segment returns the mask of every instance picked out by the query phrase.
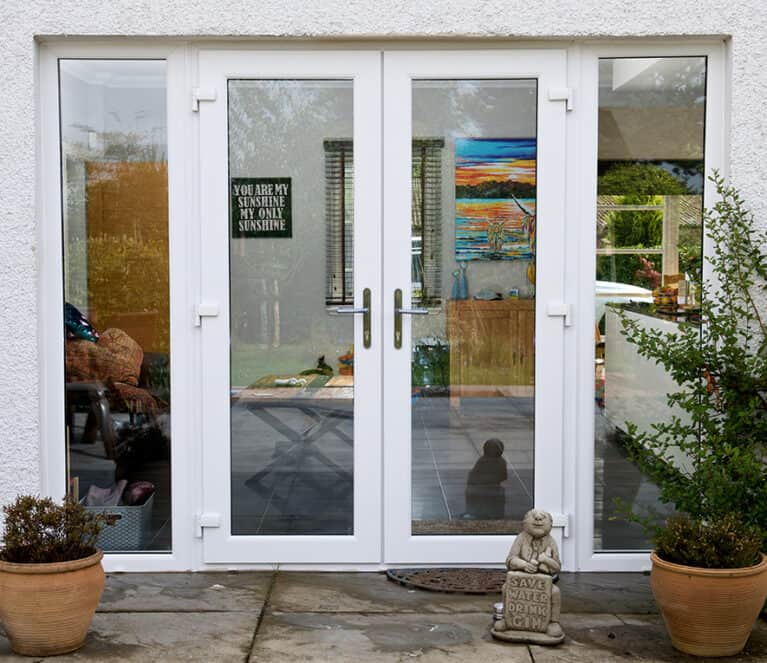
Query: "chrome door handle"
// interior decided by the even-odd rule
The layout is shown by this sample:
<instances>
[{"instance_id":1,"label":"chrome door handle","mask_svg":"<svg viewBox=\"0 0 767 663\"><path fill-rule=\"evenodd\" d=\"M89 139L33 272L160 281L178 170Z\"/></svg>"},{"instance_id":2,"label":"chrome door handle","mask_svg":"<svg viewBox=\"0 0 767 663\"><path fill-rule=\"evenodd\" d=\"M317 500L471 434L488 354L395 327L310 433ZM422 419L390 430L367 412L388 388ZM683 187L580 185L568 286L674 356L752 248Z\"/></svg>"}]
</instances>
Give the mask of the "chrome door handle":
<instances>
[{"instance_id":1,"label":"chrome door handle","mask_svg":"<svg viewBox=\"0 0 767 663\"><path fill-rule=\"evenodd\" d=\"M371 304L371 292L369 288L363 290L363 307L337 307L334 311L338 314L348 315L359 314L363 314L363 344L364 348L371 348L371 316L370 312Z\"/></svg>"},{"instance_id":2,"label":"chrome door handle","mask_svg":"<svg viewBox=\"0 0 767 663\"><path fill-rule=\"evenodd\" d=\"M349 314L368 313L370 308L365 307L339 307L335 309L335 313L342 314Z\"/></svg>"},{"instance_id":3,"label":"chrome door handle","mask_svg":"<svg viewBox=\"0 0 767 663\"><path fill-rule=\"evenodd\" d=\"M430 310L423 308L414 308L408 309L398 308L395 312L401 315L428 315Z\"/></svg>"},{"instance_id":4,"label":"chrome door handle","mask_svg":"<svg viewBox=\"0 0 767 663\"><path fill-rule=\"evenodd\" d=\"M401 349L402 345L402 315L429 315L429 310L425 308L412 308L408 309L402 308L402 290L397 288L394 292L394 345L395 349Z\"/></svg>"}]
</instances>

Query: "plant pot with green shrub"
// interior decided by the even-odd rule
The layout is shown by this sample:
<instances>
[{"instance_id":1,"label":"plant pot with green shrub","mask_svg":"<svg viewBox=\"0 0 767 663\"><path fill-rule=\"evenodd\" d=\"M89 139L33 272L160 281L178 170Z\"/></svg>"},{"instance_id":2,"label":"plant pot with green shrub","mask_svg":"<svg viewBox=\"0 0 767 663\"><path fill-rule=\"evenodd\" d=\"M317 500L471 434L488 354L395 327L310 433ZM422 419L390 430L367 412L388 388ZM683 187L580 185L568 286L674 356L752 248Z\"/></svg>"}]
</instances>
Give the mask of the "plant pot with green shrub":
<instances>
[{"instance_id":1,"label":"plant pot with green shrub","mask_svg":"<svg viewBox=\"0 0 767 663\"><path fill-rule=\"evenodd\" d=\"M704 227L711 244L706 248L709 271L701 286L702 296L700 322L680 324L674 332L662 333L644 326L638 317L622 316L622 333L642 357L662 365L679 387L668 396L669 416L643 432L628 423L629 456L659 487L661 501L673 505L679 515L659 526L645 514L634 513L633 518L649 527L655 546L651 584L675 648L694 655L729 656L742 650L767 596L767 559L761 554L767 542L767 271L767 233L759 230L739 193L714 174L719 200L704 216Z\"/></svg>"},{"instance_id":2,"label":"plant pot with green shrub","mask_svg":"<svg viewBox=\"0 0 767 663\"><path fill-rule=\"evenodd\" d=\"M29 656L49 656L73 651L82 646L104 588L104 573L101 563L103 553L95 548L95 541L106 520L104 516L89 513L75 500L68 498L61 505L48 498L21 496L3 509L5 516L3 546L0 550L0 620L15 652Z\"/></svg>"}]
</instances>

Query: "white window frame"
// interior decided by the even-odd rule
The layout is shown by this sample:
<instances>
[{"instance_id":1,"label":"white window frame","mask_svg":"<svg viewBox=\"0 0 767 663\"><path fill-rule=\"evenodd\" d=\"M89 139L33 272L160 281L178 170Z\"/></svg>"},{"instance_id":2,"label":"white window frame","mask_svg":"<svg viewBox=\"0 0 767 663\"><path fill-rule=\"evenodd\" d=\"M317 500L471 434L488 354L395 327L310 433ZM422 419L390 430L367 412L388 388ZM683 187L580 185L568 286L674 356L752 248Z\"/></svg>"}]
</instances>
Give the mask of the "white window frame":
<instances>
[{"instance_id":1,"label":"white window frame","mask_svg":"<svg viewBox=\"0 0 767 663\"><path fill-rule=\"evenodd\" d=\"M567 355L576 376L577 387L574 392L565 394L566 430L575 430L577 443L566 449L565 466L575 469L571 476L566 476L565 495L569 497L570 513L574 514L574 539L564 542L567 559L575 559L575 571L642 571L650 569L649 552L595 552L593 547L594 531L595 450L594 431L594 321L596 277L595 273L596 239L598 131L598 65L601 58L627 57L646 58L658 57L705 56L707 60L704 154L706 178L716 169L727 177L726 137L728 100L726 46L724 40L699 41L609 42L587 42L579 49L579 80L572 82L578 90L577 109L568 132L568 172L567 197L573 213L573 235L566 240L578 257L576 277L568 281L568 298L582 314L576 317L576 335L568 339L572 344ZM707 178L704 190L704 207L710 207L716 200L716 189ZM708 241L704 241L704 256L709 253ZM708 273L704 266L704 279Z\"/></svg>"},{"instance_id":2,"label":"white window frame","mask_svg":"<svg viewBox=\"0 0 767 663\"><path fill-rule=\"evenodd\" d=\"M203 563L201 539L196 537L195 518L202 508L202 484L200 390L196 383L201 372L200 339L190 321L200 296L200 224L198 208L199 152L196 118L191 111L191 91L197 80L197 53L204 48L244 48L244 42L213 42L146 39L59 39L39 42L36 89L37 121L36 163L40 396L40 491L57 499L65 494L63 308L61 186L59 126L58 59L166 59L167 67L168 156L171 308L172 553L106 554L104 564L107 571L168 571L217 569ZM648 553L595 553L593 549L594 513L593 316L595 295L597 126L598 114L598 59L614 57L704 56L708 57L705 138L706 174L715 168L727 177L730 88L727 41L719 38L696 39L572 41L568 47L568 84L574 91L575 110L567 118L565 200L569 218L565 240L569 249L565 299L574 306L575 332L565 334L565 382L574 376L577 387L564 393L564 512L570 514L569 535L562 542L567 571L637 571L649 568ZM333 42L268 42L255 40L247 45L255 49L277 48L401 50L418 48L473 49L562 48L557 41L432 42ZM379 569L383 564L366 566L302 564L284 568ZM708 207L716 200L713 185L706 181L703 204ZM239 565L235 568L262 568L258 565Z\"/></svg>"},{"instance_id":3,"label":"white window frame","mask_svg":"<svg viewBox=\"0 0 767 663\"><path fill-rule=\"evenodd\" d=\"M172 537L171 552L107 553L104 558L105 571L170 571L198 567L191 508L197 509L200 462L190 441L199 438L199 408L195 407L195 390L186 390L185 385L192 384L199 367L198 340L191 331L191 304L200 285L189 278L200 237L187 231L185 212L195 206L186 196L187 182L192 182L196 166L187 118L192 84L185 43L140 40L125 42L75 42L55 40L39 45L39 61L37 98L39 111L37 182L38 269L40 384L40 457L41 493L60 500L66 493L64 425L65 409L64 370L61 158L59 116L59 59L159 59L167 62L167 134L168 154L171 352L171 496Z\"/></svg>"}]
</instances>

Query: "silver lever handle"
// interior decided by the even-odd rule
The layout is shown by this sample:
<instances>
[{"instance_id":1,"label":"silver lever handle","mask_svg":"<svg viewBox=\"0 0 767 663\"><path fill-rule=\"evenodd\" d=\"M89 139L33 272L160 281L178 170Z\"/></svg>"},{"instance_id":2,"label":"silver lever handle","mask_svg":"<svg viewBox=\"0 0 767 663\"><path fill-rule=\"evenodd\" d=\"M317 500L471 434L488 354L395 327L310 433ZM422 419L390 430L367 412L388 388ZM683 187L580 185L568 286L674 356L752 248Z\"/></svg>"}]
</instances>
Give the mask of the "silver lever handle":
<instances>
[{"instance_id":1,"label":"silver lever handle","mask_svg":"<svg viewBox=\"0 0 767 663\"><path fill-rule=\"evenodd\" d=\"M334 310L339 314L363 314L363 346L370 349L372 340L371 333L371 317L370 313L371 307L371 292L368 287L363 290L363 307L339 307Z\"/></svg>"},{"instance_id":2,"label":"silver lever handle","mask_svg":"<svg viewBox=\"0 0 767 663\"><path fill-rule=\"evenodd\" d=\"M335 309L335 313L342 314L351 314L368 313L370 308L365 307L339 307Z\"/></svg>"},{"instance_id":3,"label":"silver lever handle","mask_svg":"<svg viewBox=\"0 0 767 663\"><path fill-rule=\"evenodd\" d=\"M402 315L428 315L429 311L425 308L402 308L402 290L398 288L394 292L394 345L395 349L401 349L402 345Z\"/></svg>"}]
</instances>

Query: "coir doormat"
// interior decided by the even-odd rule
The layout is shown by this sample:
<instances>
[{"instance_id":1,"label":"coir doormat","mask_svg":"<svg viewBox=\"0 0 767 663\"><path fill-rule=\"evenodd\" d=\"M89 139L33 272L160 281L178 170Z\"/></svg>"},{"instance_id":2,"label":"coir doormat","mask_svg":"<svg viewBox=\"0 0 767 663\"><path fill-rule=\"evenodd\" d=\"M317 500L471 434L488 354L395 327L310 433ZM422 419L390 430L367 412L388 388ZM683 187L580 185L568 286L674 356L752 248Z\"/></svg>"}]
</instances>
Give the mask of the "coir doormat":
<instances>
[{"instance_id":1,"label":"coir doormat","mask_svg":"<svg viewBox=\"0 0 767 663\"><path fill-rule=\"evenodd\" d=\"M404 569L391 569L386 572L389 579L407 587L439 592L471 594L500 594L507 572L503 569L469 568L406 568Z\"/></svg>"}]
</instances>

